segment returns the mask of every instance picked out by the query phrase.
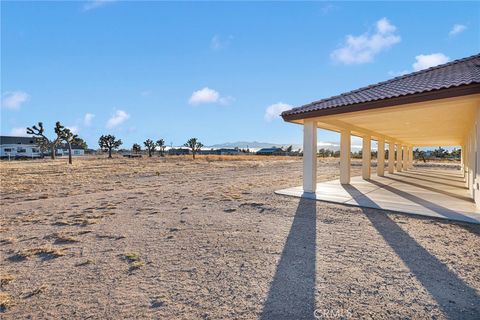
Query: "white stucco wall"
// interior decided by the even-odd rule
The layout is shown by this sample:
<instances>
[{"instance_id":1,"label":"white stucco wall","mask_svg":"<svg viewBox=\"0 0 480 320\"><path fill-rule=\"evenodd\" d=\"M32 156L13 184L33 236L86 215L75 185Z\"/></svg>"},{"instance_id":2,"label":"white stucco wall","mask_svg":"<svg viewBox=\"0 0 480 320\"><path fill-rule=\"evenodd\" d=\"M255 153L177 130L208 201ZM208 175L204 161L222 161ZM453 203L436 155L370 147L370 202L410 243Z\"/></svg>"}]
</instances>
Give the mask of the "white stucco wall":
<instances>
[{"instance_id":1,"label":"white stucco wall","mask_svg":"<svg viewBox=\"0 0 480 320\"><path fill-rule=\"evenodd\" d=\"M469 129L467 134L465 146L465 150L462 150L464 153L466 176L466 181L469 191L477 205L480 207L480 104L477 109L476 116Z\"/></svg>"}]
</instances>

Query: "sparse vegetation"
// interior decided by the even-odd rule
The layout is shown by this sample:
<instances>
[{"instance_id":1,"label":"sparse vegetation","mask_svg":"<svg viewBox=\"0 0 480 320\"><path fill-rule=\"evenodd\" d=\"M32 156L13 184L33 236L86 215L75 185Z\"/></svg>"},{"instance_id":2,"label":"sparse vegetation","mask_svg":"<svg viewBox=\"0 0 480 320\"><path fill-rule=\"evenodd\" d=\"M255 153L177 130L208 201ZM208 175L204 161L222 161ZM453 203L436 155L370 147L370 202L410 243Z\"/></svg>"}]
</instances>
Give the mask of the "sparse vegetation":
<instances>
[{"instance_id":1,"label":"sparse vegetation","mask_svg":"<svg viewBox=\"0 0 480 320\"><path fill-rule=\"evenodd\" d=\"M184 145L184 146L189 148L190 149L192 153L193 159L195 159L196 154L199 152L204 145L200 142L199 142L197 138L190 138Z\"/></svg>"},{"instance_id":2,"label":"sparse vegetation","mask_svg":"<svg viewBox=\"0 0 480 320\"><path fill-rule=\"evenodd\" d=\"M56 122L55 132L59 138L60 137L66 144L68 148L69 156L68 160L69 164L72 164L72 144L79 139L78 135L74 134L73 133L69 128L66 128L59 123L61 122Z\"/></svg>"},{"instance_id":3,"label":"sparse vegetation","mask_svg":"<svg viewBox=\"0 0 480 320\"><path fill-rule=\"evenodd\" d=\"M42 122L38 122L38 126L37 124L27 128L27 134L34 135L36 143L39 147L42 152L45 152L46 150L50 150L52 160L55 159L55 154L57 145L61 142L62 138L57 132L55 129L55 131L57 134L56 138L50 140L45 134L45 130ZM58 121L56 128L59 124Z\"/></svg>"},{"instance_id":4,"label":"sparse vegetation","mask_svg":"<svg viewBox=\"0 0 480 320\"><path fill-rule=\"evenodd\" d=\"M163 157L164 155L165 147L166 147L164 139L160 139L156 141L156 143L159 149L160 156Z\"/></svg>"},{"instance_id":5,"label":"sparse vegetation","mask_svg":"<svg viewBox=\"0 0 480 320\"><path fill-rule=\"evenodd\" d=\"M3 312L13 305L13 299L11 296L11 295L4 293L0 293L0 312Z\"/></svg>"},{"instance_id":6,"label":"sparse vegetation","mask_svg":"<svg viewBox=\"0 0 480 320\"><path fill-rule=\"evenodd\" d=\"M7 274L4 274L0 275L0 286L3 286L13 281L15 278L14 276Z\"/></svg>"},{"instance_id":7,"label":"sparse vegetation","mask_svg":"<svg viewBox=\"0 0 480 320\"><path fill-rule=\"evenodd\" d=\"M140 259L140 257L138 253L132 252L128 252L124 254L124 258L130 262L137 261L141 260Z\"/></svg>"},{"instance_id":8,"label":"sparse vegetation","mask_svg":"<svg viewBox=\"0 0 480 320\"><path fill-rule=\"evenodd\" d=\"M132 152L135 154L137 154L141 152L141 146L139 144L135 143L134 143L132 147Z\"/></svg>"},{"instance_id":9,"label":"sparse vegetation","mask_svg":"<svg viewBox=\"0 0 480 320\"><path fill-rule=\"evenodd\" d=\"M156 144L153 140L149 139L148 139L144 142L144 146L146 147L148 154L149 157L152 157L152 155L155 149L156 145Z\"/></svg>"},{"instance_id":10,"label":"sparse vegetation","mask_svg":"<svg viewBox=\"0 0 480 320\"><path fill-rule=\"evenodd\" d=\"M128 261L129 263L129 267L130 271L138 269L144 266L145 264L145 262L141 260L140 256L138 253L134 252L128 252L124 254L124 259Z\"/></svg>"},{"instance_id":11,"label":"sparse vegetation","mask_svg":"<svg viewBox=\"0 0 480 320\"><path fill-rule=\"evenodd\" d=\"M118 141L114 135L102 135L99 139L99 145L101 149L105 152L109 151L108 152L108 158L112 158L112 150L118 149L122 144L122 142L119 138Z\"/></svg>"}]
</instances>

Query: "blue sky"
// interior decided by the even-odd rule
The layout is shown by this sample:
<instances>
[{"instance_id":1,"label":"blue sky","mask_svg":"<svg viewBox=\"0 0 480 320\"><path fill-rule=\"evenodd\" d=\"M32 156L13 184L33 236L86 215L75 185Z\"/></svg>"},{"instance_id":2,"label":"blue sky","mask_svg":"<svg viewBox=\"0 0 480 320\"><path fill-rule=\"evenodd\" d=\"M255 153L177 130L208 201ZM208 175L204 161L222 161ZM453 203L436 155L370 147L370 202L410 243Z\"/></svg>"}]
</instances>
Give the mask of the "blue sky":
<instances>
[{"instance_id":1,"label":"blue sky","mask_svg":"<svg viewBox=\"0 0 480 320\"><path fill-rule=\"evenodd\" d=\"M53 125L57 120L77 131L94 148L101 134L111 133L122 139L126 147L149 138L161 138L178 146L194 135L207 145L230 141L261 141L279 143L302 143L301 126L285 123L277 115L279 111L390 78L396 75L478 53L480 49L480 4L472 2L409 2L405 3L361 2L201 2L193 3L97 1L75 2L23 2L1 1L1 134L14 134L39 121L44 121L51 135ZM319 131L319 141L339 140L336 134Z\"/></svg>"}]
</instances>

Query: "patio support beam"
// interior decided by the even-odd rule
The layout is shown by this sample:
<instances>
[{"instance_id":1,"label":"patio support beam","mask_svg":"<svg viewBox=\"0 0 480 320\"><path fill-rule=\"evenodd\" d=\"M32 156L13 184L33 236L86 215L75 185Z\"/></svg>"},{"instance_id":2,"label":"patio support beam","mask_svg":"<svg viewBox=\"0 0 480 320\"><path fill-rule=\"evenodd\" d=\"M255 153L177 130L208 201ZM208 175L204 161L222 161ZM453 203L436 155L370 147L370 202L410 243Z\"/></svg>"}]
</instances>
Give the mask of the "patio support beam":
<instances>
[{"instance_id":1,"label":"patio support beam","mask_svg":"<svg viewBox=\"0 0 480 320\"><path fill-rule=\"evenodd\" d=\"M368 181L371 177L371 137L369 136L365 136L363 137L362 150L362 178Z\"/></svg>"},{"instance_id":2,"label":"patio support beam","mask_svg":"<svg viewBox=\"0 0 480 320\"><path fill-rule=\"evenodd\" d=\"M408 156L409 152L408 150L408 146L403 145L402 148L402 170L407 171L408 167Z\"/></svg>"},{"instance_id":3,"label":"patio support beam","mask_svg":"<svg viewBox=\"0 0 480 320\"><path fill-rule=\"evenodd\" d=\"M385 153L385 140L381 139L379 139L377 145L377 175L380 176L384 176Z\"/></svg>"},{"instance_id":4,"label":"patio support beam","mask_svg":"<svg viewBox=\"0 0 480 320\"><path fill-rule=\"evenodd\" d=\"M316 192L317 164L317 127L315 121L308 121L306 120L304 124L303 151L303 192L314 193Z\"/></svg>"},{"instance_id":5,"label":"patio support beam","mask_svg":"<svg viewBox=\"0 0 480 320\"><path fill-rule=\"evenodd\" d=\"M413 145L411 145L409 151L409 168L412 169L413 169L413 147L414 149Z\"/></svg>"},{"instance_id":6,"label":"patio support beam","mask_svg":"<svg viewBox=\"0 0 480 320\"><path fill-rule=\"evenodd\" d=\"M391 174L395 173L394 172L394 161L395 149L393 141L389 141L389 145L388 160L388 172Z\"/></svg>"},{"instance_id":7,"label":"patio support beam","mask_svg":"<svg viewBox=\"0 0 480 320\"><path fill-rule=\"evenodd\" d=\"M356 135L362 137L368 135L374 139L378 139L382 138L388 141L396 140L394 138L368 129L351 124L344 121L339 120L335 119L321 119L317 125L319 128L323 128L327 130L331 130L341 132L342 129L346 129L350 130L350 135ZM399 141L397 138L396 142L407 144L403 141Z\"/></svg>"},{"instance_id":8,"label":"patio support beam","mask_svg":"<svg viewBox=\"0 0 480 320\"><path fill-rule=\"evenodd\" d=\"M396 143L396 171L401 172L402 170L402 148L400 144L398 143Z\"/></svg>"},{"instance_id":9,"label":"patio support beam","mask_svg":"<svg viewBox=\"0 0 480 320\"><path fill-rule=\"evenodd\" d=\"M341 129L340 150L340 184L350 184L350 168L351 138L351 134L350 130L346 129Z\"/></svg>"}]
</instances>

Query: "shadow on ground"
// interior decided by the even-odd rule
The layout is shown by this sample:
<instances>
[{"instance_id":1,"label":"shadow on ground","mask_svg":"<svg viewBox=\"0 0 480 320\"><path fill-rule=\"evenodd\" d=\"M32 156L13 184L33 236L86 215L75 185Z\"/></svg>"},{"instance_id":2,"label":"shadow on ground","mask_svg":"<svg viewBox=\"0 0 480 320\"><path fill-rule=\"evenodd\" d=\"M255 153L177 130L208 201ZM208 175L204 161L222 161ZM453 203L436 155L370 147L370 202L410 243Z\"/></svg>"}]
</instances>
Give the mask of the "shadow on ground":
<instances>
[{"instance_id":1,"label":"shadow on ground","mask_svg":"<svg viewBox=\"0 0 480 320\"><path fill-rule=\"evenodd\" d=\"M410 271L434 299L447 319L479 319L480 311L480 297L477 292L460 278L443 263L419 244L405 231L389 217L385 213L378 211L373 211L365 208L361 208L369 220L385 241L395 252L409 269ZM360 191L354 187L348 184L345 188L352 196ZM365 195L361 200L367 202L368 207L377 207L375 203Z\"/></svg>"},{"instance_id":2,"label":"shadow on ground","mask_svg":"<svg viewBox=\"0 0 480 320\"><path fill-rule=\"evenodd\" d=\"M260 319L265 320L276 319L314 319L315 301L316 240L316 200L301 198L295 214L294 219L277 267Z\"/></svg>"}]
</instances>

